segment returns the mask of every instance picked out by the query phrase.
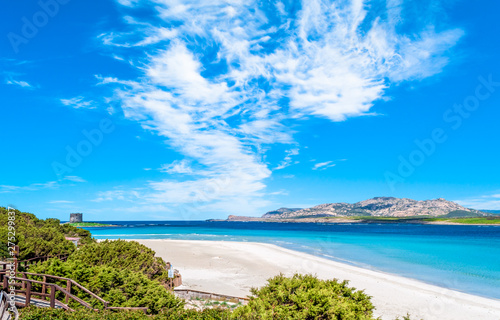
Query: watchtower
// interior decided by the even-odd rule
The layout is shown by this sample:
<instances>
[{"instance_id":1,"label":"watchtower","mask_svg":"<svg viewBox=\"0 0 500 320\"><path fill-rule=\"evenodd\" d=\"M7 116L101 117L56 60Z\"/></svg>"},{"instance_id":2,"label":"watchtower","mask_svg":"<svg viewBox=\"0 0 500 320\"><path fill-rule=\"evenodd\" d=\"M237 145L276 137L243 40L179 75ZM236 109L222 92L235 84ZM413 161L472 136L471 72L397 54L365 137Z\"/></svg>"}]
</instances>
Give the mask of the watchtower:
<instances>
[{"instance_id":1,"label":"watchtower","mask_svg":"<svg viewBox=\"0 0 500 320\"><path fill-rule=\"evenodd\" d=\"M71 213L70 216L70 223L78 223L83 222L83 214L81 213Z\"/></svg>"}]
</instances>

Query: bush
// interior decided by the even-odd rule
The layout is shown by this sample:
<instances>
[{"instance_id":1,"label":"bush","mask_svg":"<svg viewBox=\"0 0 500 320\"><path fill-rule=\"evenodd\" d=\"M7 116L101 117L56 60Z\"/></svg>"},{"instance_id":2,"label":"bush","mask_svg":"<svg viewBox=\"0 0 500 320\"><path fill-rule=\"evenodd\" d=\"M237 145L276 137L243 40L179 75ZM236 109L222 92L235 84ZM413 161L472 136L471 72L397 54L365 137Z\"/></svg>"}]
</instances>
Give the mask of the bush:
<instances>
[{"instance_id":1,"label":"bush","mask_svg":"<svg viewBox=\"0 0 500 320\"><path fill-rule=\"evenodd\" d=\"M110 303L109 306L122 307L148 307L148 313L156 314L162 310L173 310L182 309L184 305L184 301L176 297L166 289L164 285L156 280L151 280L143 273L130 270L126 268L117 268L105 265L90 265L81 263L77 260L70 260L63 262L57 259L50 259L50 260L32 267L29 272L54 275L73 279L80 284ZM103 308L102 303L95 299L93 299L86 293L73 286L72 293L84 300L90 303L96 308ZM55 281L62 287L66 286L65 281ZM76 302L71 304L72 307L80 307ZM42 280L33 275L29 277L38 280ZM58 299L63 299L62 293L59 293ZM34 287L34 290L39 290L39 285Z\"/></svg>"},{"instance_id":2,"label":"bush","mask_svg":"<svg viewBox=\"0 0 500 320\"><path fill-rule=\"evenodd\" d=\"M166 263L160 258L155 256L155 252L151 249L135 241L115 240L105 240L105 241L84 246L70 256L69 260L76 263L94 266L108 266L114 268L125 269L142 273L150 279L154 279L163 282L167 280L168 273L166 267Z\"/></svg>"},{"instance_id":3,"label":"bush","mask_svg":"<svg viewBox=\"0 0 500 320\"><path fill-rule=\"evenodd\" d=\"M320 280L311 275L303 275L295 274L291 279L280 275L270 279L267 285L259 289L252 289L253 296L247 305L238 308L233 312L233 317L241 319L324 319L363 320L373 319L372 313L374 308L369 297L363 292L347 286L347 281L340 282L336 280Z\"/></svg>"}]
</instances>

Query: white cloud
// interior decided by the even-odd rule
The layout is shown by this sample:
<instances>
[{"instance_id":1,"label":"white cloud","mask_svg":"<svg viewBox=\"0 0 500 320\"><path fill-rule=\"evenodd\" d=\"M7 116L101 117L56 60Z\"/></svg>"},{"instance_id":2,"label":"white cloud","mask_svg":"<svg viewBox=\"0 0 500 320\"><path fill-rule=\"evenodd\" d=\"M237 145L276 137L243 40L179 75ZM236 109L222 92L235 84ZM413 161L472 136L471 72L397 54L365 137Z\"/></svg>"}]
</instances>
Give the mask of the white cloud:
<instances>
[{"instance_id":1,"label":"white cloud","mask_svg":"<svg viewBox=\"0 0 500 320\"><path fill-rule=\"evenodd\" d=\"M138 3L140 1L138 0L117 0L121 5L128 6L132 6Z\"/></svg>"},{"instance_id":2,"label":"white cloud","mask_svg":"<svg viewBox=\"0 0 500 320\"><path fill-rule=\"evenodd\" d=\"M122 190L116 189L114 190L106 191L98 193L98 197L95 199L90 201L96 202L111 201L121 200L119 201L132 201L140 198L140 193L136 190Z\"/></svg>"},{"instance_id":3,"label":"white cloud","mask_svg":"<svg viewBox=\"0 0 500 320\"><path fill-rule=\"evenodd\" d=\"M326 162L316 163L313 167L312 169L315 170L324 170L330 167L336 166L336 164L332 161L328 161Z\"/></svg>"},{"instance_id":4,"label":"white cloud","mask_svg":"<svg viewBox=\"0 0 500 320\"><path fill-rule=\"evenodd\" d=\"M91 101L86 101L84 97L80 96L78 96L73 98L67 99L60 99L60 100L63 105L72 107L76 109L82 108L87 109L95 109L96 107L94 102L90 100Z\"/></svg>"},{"instance_id":5,"label":"white cloud","mask_svg":"<svg viewBox=\"0 0 500 320\"><path fill-rule=\"evenodd\" d=\"M10 79L6 79L5 83L11 85L15 85L23 88L32 89L34 88L31 84L25 81L20 80L16 80L11 78Z\"/></svg>"},{"instance_id":6,"label":"white cloud","mask_svg":"<svg viewBox=\"0 0 500 320\"><path fill-rule=\"evenodd\" d=\"M440 72L448 62L448 52L464 33L457 29L438 31L427 22L407 34L396 33L398 25L406 19L412 20L417 13L403 12L401 0L391 0L386 11L377 16L368 16L363 1L303 1L300 9L292 14L289 5L280 1L272 11L280 15L278 20L268 17L270 11L263 10L257 0L242 1L148 0L140 4L155 6L157 16L169 29L157 23L143 22L129 16L125 19L133 30L125 33L109 33L99 36L104 43L122 50L134 46L141 46L147 53L130 65L143 74L137 80L122 80L111 77L99 77L100 84L116 84L116 97L128 118L138 121L143 127L165 138L171 148L183 155L187 160L164 167L165 171L184 173L187 177L181 180L150 181L140 197L152 202L177 204L196 203L205 208L220 208L222 203L229 206L229 202L246 203L256 209L264 205L259 199L265 192L265 181L272 173L262 159L272 144L294 144L293 132L285 122L316 116L342 122L349 117L374 114L370 111L375 101L385 98L385 90L391 85L404 81L424 78ZM276 169L291 165L293 153L288 153ZM330 161L316 164L313 169L325 169L335 165ZM121 4L133 8L134 1L118 0ZM191 162L199 164L197 171L186 165Z\"/></svg>"},{"instance_id":7,"label":"white cloud","mask_svg":"<svg viewBox=\"0 0 500 320\"><path fill-rule=\"evenodd\" d=\"M453 200L463 206L468 208L490 210L500 210L500 194L487 194L489 195L484 195L477 197L459 200Z\"/></svg>"},{"instance_id":8,"label":"white cloud","mask_svg":"<svg viewBox=\"0 0 500 320\"><path fill-rule=\"evenodd\" d=\"M295 156L299 154L299 149L291 149L286 151L286 155L282 162L275 168L274 169L274 170L278 170L283 169L291 165L292 163L292 156ZM297 163L299 162L294 162Z\"/></svg>"},{"instance_id":9,"label":"white cloud","mask_svg":"<svg viewBox=\"0 0 500 320\"><path fill-rule=\"evenodd\" d=\"M189 174L193 173L193 171L188 162L185 160L179 161L177 160L172 163L167 165L163 165L160 169L163 173L164 172L172 174Z\"/></svg>"},{"instance_id":10,"label":"white cloud","mask_svg":"<svg viewBox=\"0 0 500 320\"><path fill-rule=\"evenodd\" d=\"M71 182L86 182L85 180L79 177L75 176L68 176L63 179L58 181L50 181L42 183L33 183L29 185L24 186L6 185L0 185L0 193L20 192L27 191L36 191L46 189L56 189L62 186L69 186ZM66 182L69 181L70 183Z\"/></svg>"},{"instance_id":11,"label":"white cloud","mask_svg":"<svg viewBox=\"0 0 500 320\"><path fill-rule=\"evenodd\" d=\"M76 182L85 182L87 181L82 178L77 176L65 176L65 178L64 179L69 181Z\"/></svg>"}]
</instances>

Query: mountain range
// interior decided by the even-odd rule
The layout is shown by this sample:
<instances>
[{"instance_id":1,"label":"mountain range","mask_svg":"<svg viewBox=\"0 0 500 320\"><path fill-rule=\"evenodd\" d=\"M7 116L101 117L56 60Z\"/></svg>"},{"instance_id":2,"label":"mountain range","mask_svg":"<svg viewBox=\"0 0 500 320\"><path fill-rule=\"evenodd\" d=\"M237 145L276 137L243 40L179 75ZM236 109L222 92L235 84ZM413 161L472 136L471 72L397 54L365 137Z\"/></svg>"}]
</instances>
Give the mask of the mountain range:
<instances>
[{"instance_id":1,"label":"mountain range","mask_svg":"<svg viewBox=\"0 0 500 320\"><path fill-rule=\"evenodd\" d=\"M486 216L490 214L478 210L466 208L454 202L441 198L430 200L419 201L405 198L383 197L377 197L359 202L353 204L349 203L331 203L318 205L310 208L281 208L277 210L268 212L261 218L273 219L318 218L336 216L342 217L357 216L392 217L433 216L431 217L444 216L450 217L471 216Z\"/></svg>"}]
</instances>

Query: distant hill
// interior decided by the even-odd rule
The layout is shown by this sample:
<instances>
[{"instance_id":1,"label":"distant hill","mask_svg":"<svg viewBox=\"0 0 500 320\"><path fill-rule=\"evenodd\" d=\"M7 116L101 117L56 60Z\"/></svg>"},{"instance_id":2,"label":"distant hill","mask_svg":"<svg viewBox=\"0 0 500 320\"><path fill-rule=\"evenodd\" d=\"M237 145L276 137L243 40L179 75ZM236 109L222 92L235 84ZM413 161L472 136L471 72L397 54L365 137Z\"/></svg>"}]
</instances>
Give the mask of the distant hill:
<instances>
[{"instance_id":1,"label":"distant hill","mask_svg":"<svg viewBox=\"0 0 500 320\"><path fill-rule=\"evenodd\" d=\"M269 217L273 217L278 215L285 214L293 212L300 210L302 210L302 208L281 208L274 211L270 211L266 213L263 217L265 216Z\"/></svg>"},{"instance_id":2,"label":"distant hill","mask_svg":"<svg viewBox=\"0 0 500 320\"><path fill-rule=\"evenodd\" d=\"M284 219L309 218L337 216L362 216L387 217L436 216L456 217L475 216L486 216L490 214L478 210L466 208L456 203L441 198L430 200L419 201L405 198L383 197L377 197L370 199L352 204L348 203L336 203L322 204L311 208L301 209L293 208L295 209L283 208L263 214L262 218Z\"/></svg>"}]
</instances>

